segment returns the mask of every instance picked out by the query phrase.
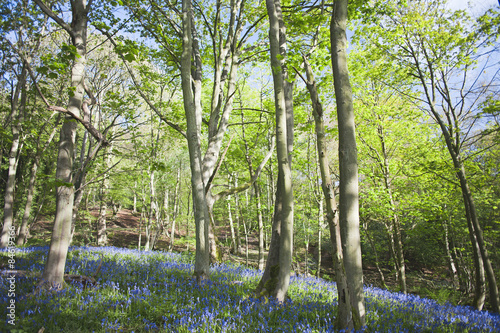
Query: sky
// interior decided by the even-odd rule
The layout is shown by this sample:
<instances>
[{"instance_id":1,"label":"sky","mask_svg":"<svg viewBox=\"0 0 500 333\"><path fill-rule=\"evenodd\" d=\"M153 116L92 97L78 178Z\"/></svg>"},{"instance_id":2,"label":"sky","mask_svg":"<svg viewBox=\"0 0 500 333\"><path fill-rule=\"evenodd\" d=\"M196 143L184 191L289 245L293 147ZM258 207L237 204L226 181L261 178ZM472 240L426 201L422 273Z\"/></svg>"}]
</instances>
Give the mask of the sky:
<instances>
[{"instance_id":1,"label":"sky","mask_svg":"<svg viewBox=\"0 0 500 333\"><path fill-rule=\"evenodd\" d=\"M472 6L471 14L474 15L481 13L490 8L494 6L499 7L499 3L498 0L448 0L448 4L451 9L468 9L468 4Z\"/></svg>"}]
</instances>

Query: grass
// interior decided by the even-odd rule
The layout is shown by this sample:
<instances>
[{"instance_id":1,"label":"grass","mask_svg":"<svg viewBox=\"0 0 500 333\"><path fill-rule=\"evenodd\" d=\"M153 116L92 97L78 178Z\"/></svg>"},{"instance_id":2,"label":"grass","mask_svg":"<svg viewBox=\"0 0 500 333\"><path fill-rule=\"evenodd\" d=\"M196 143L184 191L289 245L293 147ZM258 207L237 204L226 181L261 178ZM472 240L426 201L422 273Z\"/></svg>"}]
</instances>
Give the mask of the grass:
<instances>
[{"instance_id":1,"label":"grass","mask_svg":"<svg viewBox=\"0 0 500 333\"><path fill-rule=\"evenodd\" d=\"M36 277L19 277L16 281L16 326L8 325L6 310L10 300L7 294L9 283L5 278L0 278L0 305L2 317L0 331L25 332L38 332L42 327L47 332L331 332L335 321L336 293L335 284L317 278L292 277L289 292L289 298L285 304L279 304L273 299L258 299L250 296L260 277L260 271L233 264L221 264L212 266L210 279L198 286L192 277L193 268L192 257L174 253L152 251L148 252L111 247L72 247L69 253L66 268L68 274L93 275L102 259L102 267L97 277L98 285L93 288L85 288L81 285L69 285L61 291L31 294L37 282ZM416 296L393 293L377 288L365 287L368 332L500 332L500 317L491 313L474 311L471 307L452 306ZM31 247L16 250L16 268L33 272L41 272L46 258L48 247Z\"/></svg>"}]
</instances>

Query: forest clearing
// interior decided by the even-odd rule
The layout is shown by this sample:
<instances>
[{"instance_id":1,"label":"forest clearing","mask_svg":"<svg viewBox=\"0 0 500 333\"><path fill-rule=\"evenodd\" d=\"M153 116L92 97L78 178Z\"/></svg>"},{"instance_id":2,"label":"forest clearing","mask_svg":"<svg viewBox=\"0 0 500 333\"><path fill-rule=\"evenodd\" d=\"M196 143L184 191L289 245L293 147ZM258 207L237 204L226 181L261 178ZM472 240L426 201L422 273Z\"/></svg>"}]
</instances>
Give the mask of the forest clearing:
<instances>
[{"instance_id":1,"label":"forest clearing","mask_svg":"<svg viewBox=\"0 0 500 333\"><path fill-rule=\"evenodd\" d=\"M13 332L145 332L338 331L403 332L499 332L500 300L497 279L500 273L500 3L490 0L466 4L456 0L367 1L237 0L166 1L146 0L18 0L0 2L0 204L2 211L0 250L1 325Z\"/></svg>"}]
</instances>

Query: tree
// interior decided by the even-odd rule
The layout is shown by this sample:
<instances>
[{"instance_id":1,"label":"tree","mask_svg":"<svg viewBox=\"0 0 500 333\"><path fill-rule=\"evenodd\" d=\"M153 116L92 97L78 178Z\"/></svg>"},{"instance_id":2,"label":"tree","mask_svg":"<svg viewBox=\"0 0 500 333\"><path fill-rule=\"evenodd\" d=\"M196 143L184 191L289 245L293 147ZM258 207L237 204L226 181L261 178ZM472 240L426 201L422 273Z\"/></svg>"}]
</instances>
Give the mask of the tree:
<instances>
[{"instance_id":1,"label":"tree","mask_svg":"<svg viewBox=\"0 0 500 333\"><path fill-rule=\"evenodd\" d=\"M181 71L182 87L187 126L187 136L189 152L191 173L191 182L196 230L196 252L194 274L198 280L207 278L209 274L209 247L208 240L209 218L205 195L205 182L203 181L201 160L200 137L201 115L202 112L200 103L195 104L195 98L193 94L191 73L192 63L191 59L193 52L192 28L193 12L191 0L183 0L182 5L182 33L183 49L181 59Z\"/></svg>"},{"instance_id":2,"label":"tree","mask_svg":"<svg viewBox=\"0 0 500 333\"><path fill-rule=\"evenodd\" d=\"M41 10L60 25L71 36L73 61L71 72L71 91L67 109L55 106L49 108L66 113L60 133L59 149L57 161L56 178L58 182L56 200L56 212L49 252L42 276L42 284L46 284L50 288L61 288L63 283L65 263L71 237L72 218L74 198L73 170L74 150L77 125L77 121L85 125L88 130L100 140L100 144L105 143L104 136L95 129L86 118L81 119L79 115L83 109L88 108L89 101L83 101L86 88L84 80L86 56L88 15L93 1L78 0L71 3L71 10L73 15L71 24L67 24L40 0L34 0Z\"/></svg>"},{"instance_id":3,"label":"tree","mask_svg":"<svg viewBox=\"0 0 500 333\"><path fill-rule=\"evenodd\" d=\"M199 110L198 133L200 144L204 142L201 130L203 125L207 125L206 151L199 151L202 155L201 163L203 181L205 185L205 201L210 216L213 209L214 199L212 193L212 184L217 172L217 167L222 145L229 123L235 93L238 68L241 62L240 56L246 43L260 23L261 19L248 1L237 1L233 0L228 3L224 1L209 4L211 10L206 10L204 2L196 3L192 7L191 21L192 73L193 83L192 92L194 105ZM176 13L177 18L180 11L175 4L165 4L153 2L151 7L146 3L139 1L129 1L126 6L140 23L143 34L153 38L162 54L161 59L171 72L182 68L181 64L182 58L178 41L182 39L182 30L179 23L172 19L170 13ZM141 95L160 117L165 122L185 136L181 126L164 114L162 108L155 105L150 97L139 89ZM209 230L211 259L215 261L220 260L220 253L216 246L215 237L213 228L209 226ZM205 111L209 115L208 119L204 118L202 101L205 87L207 83L211 84L209 103L210 109ZM202 69L205 64L211 65L213 77L211 80L204 78ZM253 18L257 19L251 25L245 24ZM178 35L179 39L171 38ZM199 33L205 30L206 34Z\"/></svg>"},{"instance_id":4,"label":"tree","mask_svg":"<svg viewBox=\"0 0 500 333\"><path fill-rule=\"evenodd\" d=\"M388 6L389 15L382 17L378 25L367 34L368 39L374 42L375 52L379 57L381 53L393 60L391 65L402 68L406 74L414 79L412 85L422 93L416 97L409 96L432 118L439 127L454 167L454 173L461 189L471 243L473 250L476 275L475 307L481 309L484 303L484 271L488 281L490 302L495 313L500 311L500 304L497 283L480 224L475 200L470 187L465 165L464 149L476 141L475 131L478 119L477 105L494 86L498 71L490 77L484 77L483 72L499 64L491 65L488 56L492 49L491 43L495 41L496 35L488 33L497 13L491 11L482 16L474 26L470 24L470 18L461 11L449 11L445 9L445 2L441 1L430 2L422 1L399 7ZM475 70L478 65L482 67L480 71Z\"/></svg>"},{"instance_id":5,"label":"tree","mask_svg":"<svg viewBox=\"0 0 500 333\"><path fill-rule=\"evenodd\" d=\"M352 318L346 318L345 324L352 322L353 328L358 329L365 325L365 310L363 288L363 278L359 224L358 181L358 169L354 114L353 109L352 94L347 67L347 38L346 33L348 0L336 0L332 14L330 30L332 63L339 133L339 156L340 180L339 215L342 247L344 256L344 264L352 312Z\"/></svg>"},{"instance_id":6,"label":"tree","mask_svg":"<svg viewBox=\"0 0 500 333\"><path fill-rule=\"evenodd\" d=\"M272 229L272 235L269 253L263 275L255 292L260 295L266 294L276 296L279 301L283 302L288 290L292 260L293 246L293 196L291 172L291 147L293 143L293 137L292 84L287 81L288 76L286 68L286 31L283 19L280 1L267 0L266 5L269 21L269 35L271 66L274 88L276 123L276 140L278 167L278 176L274 218Z\"/></svg>"},{"instance_id":7,"label":"tree","mask_svg":"<svg viewBox=\"0 0 500 333\"><path fill-rule=\"evenodd\" d=\"M337 205L335 197L335 189L330 174L326 146L324 118L324 111L318 93L312 69L306 57L304 55L304 61L307 79L303 79L306 85L310 95L313 108L313 112L317 144L318 162L321 176L321 185L326 204L326 210L327 222L329 227L332 246L334 250L334 259L335 275L337 286L338 301L337 322L338 328L342 329L346 328L353 329L354 325L352 310L350 303L350 291L348 287L347 278L345 268L344 259L339 221L339 216L337 213Z\"/></svg>"}]
</instances>

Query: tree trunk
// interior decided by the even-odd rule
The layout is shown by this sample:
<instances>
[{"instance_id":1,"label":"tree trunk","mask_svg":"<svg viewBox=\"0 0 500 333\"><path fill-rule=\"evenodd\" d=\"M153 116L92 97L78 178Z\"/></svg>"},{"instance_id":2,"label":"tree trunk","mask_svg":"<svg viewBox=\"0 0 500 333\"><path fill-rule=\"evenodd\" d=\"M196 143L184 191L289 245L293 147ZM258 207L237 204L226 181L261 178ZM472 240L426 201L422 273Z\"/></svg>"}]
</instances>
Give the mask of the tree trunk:
<instances>
[{"instance_id":1,"label":"tree trunk","mask_svg":"<svg viewBox=\"0 0 500 333\"><path fill-rule=\"evenodd\" d=\"M263 274L259 283L255 290L255 294L260 296L265 295L272 295L274 290L275 290L278 277L279 269L280 246L281 224L282 218L281 220L282 206L281 193L282 187L279 180L283 177L278 176L278 179L276 189L276 195L274 203L275 206L274 211L273 221L271 229L271 239L266 263Z\"/></svg>"},{"instance_id":2,"label":"tree trunk","mask_svg":"<svg viewBox=\"0 0 500 333\"><path fill-rule=\"evenodd\" d=\"M321 277L322 251L322 236L323 238L322 232L324 225L324 209L323 200L322 197L319 201L318 218L318 251L317 268L316 277L319 278Z\"/></svg>"},{"instance_id":3,"label":"tree trunk","mask_svg":"<svg viewBox=\"0 0 500 333\"><path fill-rule=\"evenodd\" d=\"M11 238L10 231L13 227L14 217L14 208L15 188L17 168L19 157L20 138L22 129L23 116L27 95L26 88L27 70L27 66L23 64L20 75L19 75L11 106L12 112L12 142L9 154L9 162L8 173L5 192L4 205L3 226L0 241L0 248L6 248L9 244L9 238Z\"/></svg>"},{"instance_id":4,"label":"tree trunk","mask_svg":"<svg viewBox=\"0 0 500 333\"><path fill-rule=\"evenodd\" d=\"M350 303L350 289L348 288L346 272L343 257L343 251L341 239L341 233L337 211L337 206L335 198L334 188L329 171L329 163L327 155L325 133L323 114L323 109L318 94L311 67L304 56L304 62L307 75L307 79L306 84L310 94L313 107L313 114L315 122L315 126L319 169L320 169L322 188L326 203L327 219L330 231L332 246L335 252L333 256L337 286L338 298L338 306L337 325L342 329L352 329L354 325L353 315Z\"/></svg>"},{"instance_id":5,"label":"tree trunk","mask_svg":"<svg viewBox=\"0 0 500 333\"><path fill-rule=\"evenodd\" d=\"M42 277L42 281L51 287L60 288L63 283L64 271L71 233L72 214L74 199L74 190L72 170L73 165L75 140L77 124L74 119L67 117L61 129L56 174L56 178L60 183L56 188L56 212L49 252ZM76 88L73 94L69 99L68 110L74 114L80 114L84 93L84 85L86 54L87 22L87 17L89 9L85 0L78 0L71 3L72 7L73 19L71 24L72 42L78 54L75 58L72 67L71 86Z\"/></svg>"},{"instance_id":6,"label":"tree trunk","mask_svg":"<svg viewBox=\"0 0 500 333\"><path fill-rule=\"evenodd\" d=\"M137 211L137 181L134 182L133 200L133 213L136 213Z\"/></svg>"},{"instance_id":7,"label":"tree trunk","mask_svg":"<svg viewBox=\"0 0 500 333\"><path fill-rule=\"evenodd\" d=\"M237 247L236 243L234 226L231 209L231 196L228 196L227 199L227 203L228 217L230 224L231 240L231 244L232 252L236 254L237 254Z\"/></svg>"},{"instance_id":8,"label":"tree trunk","mask_svg":"<svg viewBox=\"0 0 500 333\"><path fill-rule=\"evenodd\" d=\"M236 250L235 254L239 256L241 249L241 230L240 223L241 217L239 211L240 204L239 203L239 196L237 193L235 196L236 212L235 210L236 216L235 218L236 222ZM238 187L238 180L236 176L235 177L235 187Z\"/></svg>"},{"instance_id":9,"label":"tree trunk","mask_svg":"<svg viewBox=\"0 0 500 333\"><path fill-rule=\"evenodd\" d=\"M277 156L280 181L277 182L281 185L281 197L282 213L280 242L279 267L279 273L276 287L273 293L277 298L279 302L284 302L288 289L291 269L293 249L293 196L291 170L291 166L289 160L289 146L287 130L290 118L287 119L287 113L286 100L290 95L290 90L285 90L285 79L283 73L282 63L283 55L287 56L282 50L286 41L281 14L281 5L279 0L266 0L266 6L270 23L269 34L271 61L271 65L273 76L276 116L276 140Z\"/></svg>"},{"instance_id":10,"label":"tree trunk","mask_svg":"<svg viewBox=\"0 0 500 333\"><path fill-rule=\"evenodd\" d=\"M254 183L257 205L257 217L258 221L259 239L259 248L258 263L258 267L259 271L264 269L265 262L264 253L265 255L264 242L264 228L262 212L261 201L261 197L260 190L259 186L255 183Z\"/></svg>"},{"instance_id":11,"label":"tree trunk","mask_svg":"<svg viewBox=\"0 0 500 333\"><path fill-rule=\"evenodd\" d=\"M107 171L103 176L101 191L101 198L100 213L97 222L97 246L106 246L108 242L107 234L106 229L106 224L107 204L109 197L108 193L109 191L109 175ZM112 145L105 150L107 154L104 165L104 169L107 170L111 167L112 157L111 153L112 149Z\"/></svg>"},{"instance_id":12,"label":"tree trunk","mask_svg":"<svg viewBox=\"0 0 500 333\"><path fill-rule=\"evenodd\" d=\"M187 124L187 136L190 161L192 194L193 198L196 232L196 249L194 273L198 281L208 277L209 273L210 256L208 239L209 225L209 218L205 195L205 184L203 180L201 158L200 144L201 106L196 107L191 84L191 70L192 66L191 59L193 53L192 26L193 14L191 0L183 0L182 5L182 17L183 49L181 59L181 73L184 107Z\"/></svg>"},{"instance_id":13,"label":"tree trunk","mask_svg":"<svg viewBox=\"0 0 500 333\"><path fill-rule=\"evenodd\" d=\"M107 204L106 200L108 199L106 194L108 185L105 183L104 179L101 190L101 202L99 211L99 215L97 221L97 246L104 246L107 244L106 225Z\"/></svg>"},{"instance_id":14,"label":"tree trunk","mask_svg":"<svg viewBox=\"0 0 500 333\"><path fill-rule=\"evenodd\" d=\"M500 300L495 276L484 241L482 230L480 226L473 197L469 187L463 163L461 157L459 147L455 145L449 131L437 110L434 102L429 98L432 114L440 127L455 168L456 175L459 181L465 208L470 240L472 245L476 276L476 288L475 292L474 305L478 310L483 307L485 296L485 287L484 274L486 273L489 289L490 303L494 312L500 313Z\"/></svg>"},{"instance_id":15,"label":"tree trunk","mask_svg":"<svg viewBox=\"0 0 500 333\"><path fill-rule=\"evenodd\" d=\"M153 226L153 220L155 209L155 187L154 174L154 170L150 170L150 195L148 215L148 220L145 228L146 234L146 239L144 249L144 251L149 251L151 248L151 238Z\"/></svg>"},{"instance_id":16,"label":"tree trunk","mask_svg":"<svg viewBox=\"0 0 500 333\"><path fill-rule=\"evenodd\" d=\"M452 281L455 288L458 289L459 285L459 282L457 270L454 259L453 260L452 252L450 249L449 231L448 226L448 222L445 220L443 220L442 223L444 234L444 240L446 253L448 261L451 274Z\"/></svg>"},{"instance_id":17,"label":"tree trunk","mask_svg":"<svg viewBox=\"0 0 500 333\"><path fill-rule=\"evenodd\" d=\"M179 167L177 173L176 185L174 194L174 198L172 224L171 230L170 241L169 250L172 251L174 245L175 233L176 221L178 217L179 213L179 203L180 199L179 196L181 177L181 169L182 165L179 165Z\"/></svg>"},{"instance_id":18,"label":"tree trunk","mask_svg":"<svg viewBox=\"0 0 500 333\"><path fill-rule=\"evenodd\" d=\"M347 38L346 33L348 0L337 0L334 5L330 29L332 63L337 110L339 133L340 198L339 199L339 214L342 246L344 257L344 263L352 311L352 318L354 325L354 329L358 330L365 325L365 309L363 289L363 278L360 235L359 228L358 178L357 153L352 95L347 66Z\"/></svg>"},{"instance_id":19,"label":"tree trunk","mask_svg":"<svg viewBox=\"0 0 500 333\"><path fill-rule=\"evenodd\" d=\"M385 188L389 197L389 203L392 214L392 226L395 254L394 258L397 268L397 279L402 293L407 294L406 280L405 265L399 218L396 212L396 205L393 196L389 165L389 158L387 152L385 141L385 135L383 127L379 124L377 131L378 131L378 136L381 144L383 161L380 161L383 171L384 182Z\"/></svg>"},{"instance_id":20,"label":"tree trunk","mask_svg":"<svg viewBox=\"0 0 500 333\"><path fill-rule=\"evenodd\" d=\"M243 217L243 224L245 236L245 264L248 268L249 262L249 253L248 234L248 230L246 222L246 219ZM242 211L241 213L240 211L240 215L243 216ZM240 208L241 210L241 207Z\"/></svg>"},{"instance_id":21,"label":"tree trunk","mask_svg":"<svg viewBox=\"0 0 500 333\"><path fill-rule=\"evenodd\" d=\"M208 235L210 252L210 258L211 262L215 263L221 261L221 253L218 245L218 241L215 232L215 219L213 211L213 207L215 203L215 199L209 191L205 195L207 206L210 222L209 227L209 231Z\"/></svg>"},{"instance_id":22,"label":"tree trunk","mask_svg":"<svg viewBox=\"0 0 500 333\"><path fill-rule=\"evenodd\" d=\"M144 219L145 219L144 206L143 207L141 211L141 215L139 225L139 231L138 244L138 248L139 252L141 250L142 238L142 227Z\"/></svg>"}]
</instances>

